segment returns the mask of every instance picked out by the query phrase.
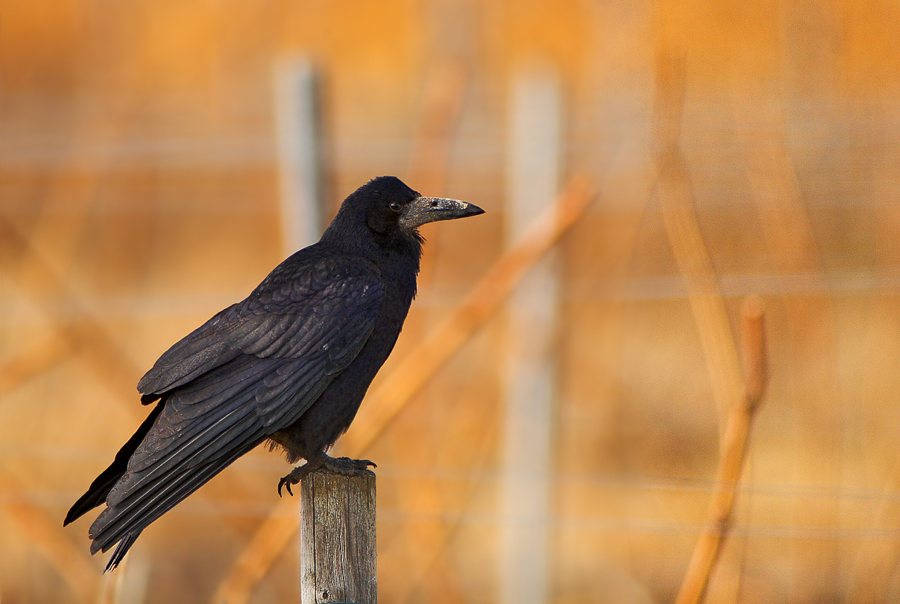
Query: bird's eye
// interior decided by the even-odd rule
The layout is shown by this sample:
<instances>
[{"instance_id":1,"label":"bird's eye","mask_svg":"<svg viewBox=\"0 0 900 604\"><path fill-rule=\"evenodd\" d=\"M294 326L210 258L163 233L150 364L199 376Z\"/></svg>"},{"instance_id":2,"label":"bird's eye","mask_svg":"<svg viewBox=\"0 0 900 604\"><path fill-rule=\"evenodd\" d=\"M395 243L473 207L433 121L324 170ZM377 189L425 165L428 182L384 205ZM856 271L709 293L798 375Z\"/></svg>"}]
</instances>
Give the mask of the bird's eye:
<instances>
[{"instance_id":1,"label":"bird's eye","mask_svg":"<svg viewBox=\"0 0 900 604\"><path fill-rule=\"evenodd\" d=\"M402 205L396 202L391 202L389 205L389 209L394 212L396 213L400 213L402 209Z\"/></svg>"}]
</instances>

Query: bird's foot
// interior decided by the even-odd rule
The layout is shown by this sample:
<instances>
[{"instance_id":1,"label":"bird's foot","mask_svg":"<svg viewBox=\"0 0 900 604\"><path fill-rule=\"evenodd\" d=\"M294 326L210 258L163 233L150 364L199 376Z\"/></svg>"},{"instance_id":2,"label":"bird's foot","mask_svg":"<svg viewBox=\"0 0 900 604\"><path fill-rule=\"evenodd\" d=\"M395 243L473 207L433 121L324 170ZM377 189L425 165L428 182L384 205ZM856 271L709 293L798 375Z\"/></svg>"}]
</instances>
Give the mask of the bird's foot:
<instances>
[{"instance_id":1,"label":"bird's foot","mask_svg":"<svg viewBox=\"0 0 900 604\"><path fill-rule=\"evenodd\" d=\"M302 479L317 470L324 470L336 474L350 476L363 476L369 473L368 466L377 467L375 463L369 460L356 460L345 457L335 458L322 454L321 456L293 469L293 471L279 481L278 490L279 496L283 495L281 489L285 486L289 494L293 497L292 486L300 483Z\"/></svg>"},{"instance_id":2,"label":"bird's foot","mask_svg":"<svg viewBox=\"0 0 900 604\"><path fill-rule=\"evenodd\" d=\"M375 463L369 460L363 460L351 459L346 457L334 458L325 455L321 468L336 474L351 476L362 476L369 473L368 467L378 467Z\"/></svg>"}]
</instances>

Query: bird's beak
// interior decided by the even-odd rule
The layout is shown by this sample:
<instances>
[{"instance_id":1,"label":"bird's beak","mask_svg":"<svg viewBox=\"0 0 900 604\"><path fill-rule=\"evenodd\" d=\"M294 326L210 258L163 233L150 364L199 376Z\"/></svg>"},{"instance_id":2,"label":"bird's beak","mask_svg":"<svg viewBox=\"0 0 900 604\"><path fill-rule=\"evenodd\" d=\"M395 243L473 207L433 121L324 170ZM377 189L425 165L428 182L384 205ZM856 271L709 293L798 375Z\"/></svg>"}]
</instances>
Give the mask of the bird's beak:
<instances>
[{"instance_id":1,"label":"bird's beak","mask_svg":"<svg viewBox=\"0 0 900 604\"><path fill-rule=\"evenodd\" d=\"M456 219L481 214L485 212L479 207L469 203L452 199L429 197L419 197L409 204L403 215L399 218L399 222L402 227L408 229L413 229L430 222Z\"/></svg>"}]
</instances>

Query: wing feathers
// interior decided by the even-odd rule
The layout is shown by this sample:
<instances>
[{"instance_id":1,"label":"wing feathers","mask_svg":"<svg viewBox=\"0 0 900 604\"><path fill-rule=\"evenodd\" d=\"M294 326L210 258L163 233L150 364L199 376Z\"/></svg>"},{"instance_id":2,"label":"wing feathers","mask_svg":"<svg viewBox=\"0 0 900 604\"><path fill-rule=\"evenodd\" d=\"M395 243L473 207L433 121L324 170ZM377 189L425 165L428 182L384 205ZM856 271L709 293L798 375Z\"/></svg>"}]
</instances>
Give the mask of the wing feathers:
<instances>
[{"instance_id":1,"label":"wing feathers","mask_svg":"<svg viewBox=\"0 0 900 604\"><path fill-rule=\"evenodd\" d=\"M306 265L277 269L245 301L227 308L168 350L137 385L145 402L163 398L153 416L134 438L127 466L117 458L119 477L106 476L102 486L108 506L91 526L92 553L120 543L109 564L114 567L146 526L270 435L296 421L318 399L337 374L352 362L372 333L385 289L376 267L357 257L320 258ZM86 504L98 505L99 493ZM289 278L277 272L291 270Z\"/></svg>"}]
</instances>

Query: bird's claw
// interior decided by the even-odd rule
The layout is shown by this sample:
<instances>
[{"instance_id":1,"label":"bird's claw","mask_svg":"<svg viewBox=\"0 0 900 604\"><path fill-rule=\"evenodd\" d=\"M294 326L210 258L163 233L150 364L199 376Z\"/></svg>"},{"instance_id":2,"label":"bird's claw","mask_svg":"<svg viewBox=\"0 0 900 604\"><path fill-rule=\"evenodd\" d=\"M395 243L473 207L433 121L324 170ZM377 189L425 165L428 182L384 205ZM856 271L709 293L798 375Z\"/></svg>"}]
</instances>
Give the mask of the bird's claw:
<instances>
[{"instance_id":1,"label":"bird's claw","mask_svg":"<svg viewBox=\"0 0 900 604\"><path fill-rule=\"evenodd\" d=\"M309 461L302 466L297 467L290 473L280 479L278 486L278 495L282 497L282 488L286 488L288 493L293 497L292 486L298 484L304 478L315 470L322 469L335 474L350 476L363 476L369 472L368 467L378 467L375 463L369 460L358 460L345 457L335 458L324 455L313 462Z\"/></svg>"},{"instance_id":2,"label":"bird's claw","mask_svg":"<svg viewBox=\"0 0 900 604\"><path fill-rule=\"evenodd\" d=\"M293 496L292 488L291 487L292 483L290 479L290 475L282 477L279 482L278 487L278 491L279 497L282 497L282 488L285 486L289 495Z\"/></svg>"},{"instance_id":3,"label":"bird's claw","mask_svg":"<svg viewBox=\"0 0 900 604\"><path fill-rule=\"evenodd\" d=\"M280 498L282 495L282 488L285 487L290 495L293 496L292 485L298 484L307 475L320 466L320 464L312 464L308 462L302 466L296 468L290 473L280 479L278 487L278 493Z\"/></svg>"}]
</instances>

